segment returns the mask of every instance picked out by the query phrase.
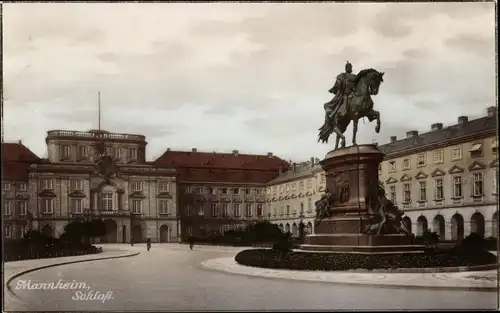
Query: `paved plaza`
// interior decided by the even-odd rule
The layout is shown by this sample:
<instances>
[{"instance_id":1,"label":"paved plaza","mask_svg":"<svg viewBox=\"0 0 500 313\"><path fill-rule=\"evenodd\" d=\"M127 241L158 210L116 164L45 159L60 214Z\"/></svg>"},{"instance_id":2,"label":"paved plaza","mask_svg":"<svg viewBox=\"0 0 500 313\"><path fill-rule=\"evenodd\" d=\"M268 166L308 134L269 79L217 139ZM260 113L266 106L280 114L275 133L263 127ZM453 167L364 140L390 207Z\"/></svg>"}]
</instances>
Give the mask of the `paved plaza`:
<instances>
[{"instance_id":1,"label":"paved plaza","mask_svg":"<svg viewBox=\"0 0 500 313\"><path fill-rule=\"evenodd\" d=\"M10 285L16 297L7 292L5 310L59 310L63 311L78 310L118 310L122 311L153 310L282 310L325 309L492 309L497 308L497 293L489 291L476 291L445 288L440 289L396 287L382 286L396 275L405 276L404 281L417 281L408 278L408 274L330 273L265 270L241 266L231 261L240 248L198 246L191 252L185 245L169 244L155 244L149 253L143 245L128 246L126 245L103 245L104 252L97 257L116 257L141 252L137 255L123 258L90 261L45 268L22 275L11 281ZM496 285L491 279L491 273L481 273L475 278L468 277L472 273L443 273L434 275L436 285L440 281L446 282L441 287L455 287L447 282L453 281L455 285L466 286L475 279L482 287ZM33 268L70 260L70 258L10 262L5 264L5 277L10 279L14 274ZM347 285L331 279L333 276L347 278L374 285ZM73 260L93 258L91 256L73 257ZM367 281L360 281L361 277Z\"/></svg>"}]
</instances>

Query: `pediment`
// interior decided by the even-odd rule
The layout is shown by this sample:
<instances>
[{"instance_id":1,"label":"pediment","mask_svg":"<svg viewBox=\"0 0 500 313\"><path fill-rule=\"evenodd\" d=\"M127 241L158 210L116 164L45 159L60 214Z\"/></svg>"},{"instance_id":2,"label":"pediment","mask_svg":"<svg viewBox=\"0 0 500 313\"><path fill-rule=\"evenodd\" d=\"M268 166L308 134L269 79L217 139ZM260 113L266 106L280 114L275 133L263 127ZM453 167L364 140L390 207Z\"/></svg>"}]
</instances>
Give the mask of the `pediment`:
<instances>
[{"instance_id":1,"label":"pediment","mask_svg":"<svg viewBox=\"0 0 500 313\"><path fill-rule=\"evenodd\" d=\"M445 175L445 172L442 170L438 168L436 168L431 174L432 177L443 176Z\"/></svg>"},{"instance_id":2,"label":"pediment","mask_svg":"<svg viewBox=\"0 0 500 313\"><path fill-rule=\"evenodd\" d=\"M415 178L418 179L425 179L429 176L421 171L420 171L416 174Z\"/></svg>"},{"instance_id":3,"label":"pediment","mask_svg":"<svg viewBox=\"0 0 500 313\"><path fill-rule=\"evenodd\" d=\"M275 196L274 198L273 196L272 201L274 201L274 202L278 200Z\"/></svg>"},{"instance_id":4,"label":"pediment","mask_svg":"<svg viewBox=\"0 0 500 313\"><path fill-rule=\"evenodd\" d=\"M322 192L325 190L325 187L321 186L320 188L319 186L319 191Z\"/></svg>"},{"instance_id":5,"label":"pediment","mask_svg":"<svg viewBox=\"0 0 500 313\"><path fill-rule=\"evenodd\" d=\"M468 168L469 171L472 171L481 170L485 168L485 165L477 161L474 161Z\"/></svg>"},{"instance_id":6,"label":"pediment","mask_svg":"<svg viewBox=\"0 0 500 313\"><path fill-rule=\"evenodd\" d=\"M285 196L286 201L287 200L290 199L290 196L286 195L288 196Z\"/></svg>"},{"instance_id":7,"label":"pediment","mask_svg":"<svg viewBox=\"0 0 500 313\"><path fill-rule=\"evenodd\" d=\"M277 199L279 200L283 200L285 198L281 196Z\"/></svg>"},{"instance_id":8,"label":"pediment","mask_svg":"<svg viewBox=\"0 0 500 313\"><path fill-rule=\"evenodd\" d=\"M302 192L298 194L299 197L303 197L304 195Z\"/></svg>"},{"instance_id":9,"label":"pediment","mask_svg":"<svg viewBox=\"0 0 500 313\"><path fill-rule=\"evenodd\" d=\"M39 195L40 197L45 198L55 198L57 196L53 191L49 190L44 190L39 193Z\"/></svg>"},{"instance_id":10,"label":"pediment","mask_svg":"<svg viewBox=\"0 0 500 313\"><path fill-rule=\"evenodd\" d=\"M464 172L464 169L455 165L447 172L450 174L455 174Z\"/></svg>"},{"instance_id":11,"label":"pediment","mask_svg":"<svg viewBox=\"0 0 500 313\"><path fill-rule=\"evenodd\" d=\"M391 177L390 177L386 180L386 184L390 184L397 183L397 180L395 178Z\"/></svg>"},{"instance_id":12,"label":"pediment","mask_svg":"<svg viewBox=\"0 0 500 313\"><path fill-rule=\"evenodd\" d=\"M297 198L297 195L296 194L292 194L291 198L292 197L293 198Z\"/></svg>"},{"instance_id":13,"label":"pediment","mask_svg":"<svg viewBox=\"0 0 500 313\"><path fill-rule=\"evenodd\" d=\"M132 198L146 198L146 197L141 191L137 191L132 193L131 193L129 197Z\"/></svg>"},{"instance_id":14,"label":"pediment","mask_svg":"<svg viewBox=\"0 0 500 313\"><path fill-rule=\"evenodd\" d=\"M170 192L162 192L158 194L157 197L158 198L163 198L172 199L172 196Z\"/></svg>"},{"instance_id":15,"label":"pediment","mask_svg":"<svg viewBox=\"0 0 500 313\"><path fill-rule=\"evenodd\" d=\"M489 165L491 167L498 167L498 158L497 158L493 160Z\"/></svg>"},{"instance_id":16,"label":"pediment","mask_svg":"<svg viewBox=\"0 0 500 313\"><path fill-rule=\"evenodd\" d=\"M312 192L308 192L307 191L306 196L312 196L313 195Z\"/></svg>"},{"instance_id":17,"label":"pediment","mask_svg":"<svg viewBox=\"0 0 500 313\"><path fill-rule=\"evenodd\" d=\"M69 197L76 198L84 198L86 197L85 193L79 190L78 191L74 191L69 194Z\"/></svg>"},{"instance_id":18,"label":"pediment","mask_svg":"<svg viewBox=\"0 0 500 313\"><path fill-rule=\"evenodd\" d=\"M404 174L400 179L400 181L410 181L412 178L406 174Z\"/></svg>"}]
</instances>

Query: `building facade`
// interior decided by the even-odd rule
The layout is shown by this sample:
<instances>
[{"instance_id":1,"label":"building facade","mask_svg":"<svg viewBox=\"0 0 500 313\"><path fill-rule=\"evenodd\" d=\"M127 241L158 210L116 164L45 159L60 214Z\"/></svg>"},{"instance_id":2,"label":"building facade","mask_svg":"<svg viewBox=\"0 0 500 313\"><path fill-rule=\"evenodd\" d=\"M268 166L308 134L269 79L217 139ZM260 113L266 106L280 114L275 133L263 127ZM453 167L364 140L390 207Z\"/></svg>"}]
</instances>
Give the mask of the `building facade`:
<instances>
[{"instance_id":1,"label":"building facade","mask_svg":"<svg viewBox=\"0 0 500 313\"><path fill-rule=\"evenodd\" d=\"M268 155L255 155L241 154L236 150L232 153L198 152L195 148L190 151L172 151L168 149L163 155L154 162L155 166L170 168L174 167L178 171L179 207L178 213L181 221L181 233L185 241L190 235L199 238L245 227L249 223L265 219L266 192L266 183L278 176L280 171L286 171L290 165L285 161L269 153Z\"/></svg>"},{"instance_id":2,"label":"building facade","mask_svg":"<svg viewBox=\"0 0 500 313\"><path fill-rule=\"evenodd\" d=\"M315 206L315 202L320 199L326 187L326 181L324 172L319 164L319 159L311 158L309 162L296 163L292 164L291 169L269 182L266 188L266 214L271 222L278 225L283 232L291 232L293 236L299 236L299 226L301 222L305 225L305 234L310 234L314 232L314 220L316 215Z\"/></svg>"},{"instance_id":3,"label":"building facade","mask_svg":"<svg viewBox=\"0 0 500 313\"><path fill-rule=\"evenodd\" d=\"M98 242L129 242L132 236L135 242L143 241L149 236L152 241L167 242L176 241L180 238L177 214L177 179L175 169L159 168L145 161L147 143L144 136L140 135L111 133L104 131L92 130L88 132L54 130L48 132L46 139L48 158L33 162L27 169L27 214L17 214L14 219L26 219L32 228L57 237L63 233L65 225L76 218L87 218L96 217L104 219L107 231L106 236L97 239ZM10 164L3 164L8 168Z\"/></svg>"},{"instance_id":4,"label":"building facade","mask_svg":"<svg viewBox=\"0 0 500 313\"><path fill-rule=\"evenodd\" d=\"M380 168L380 181L384 184L389 198L405 211L406 221L411 226L413 234L420 235L427 230L437 232L442 240L459 240L474 232L486 237L498 237L499 226L498 221L498 162L497 113L495 107L489 107L486 116L472 120L464 116L459 117L457 124L444 128L441 123L432 124L430 131L420 134L416 131L409 131L404 139L391 138L390 143L378 146L386 156Z\"/></svg>"}]
</instances>

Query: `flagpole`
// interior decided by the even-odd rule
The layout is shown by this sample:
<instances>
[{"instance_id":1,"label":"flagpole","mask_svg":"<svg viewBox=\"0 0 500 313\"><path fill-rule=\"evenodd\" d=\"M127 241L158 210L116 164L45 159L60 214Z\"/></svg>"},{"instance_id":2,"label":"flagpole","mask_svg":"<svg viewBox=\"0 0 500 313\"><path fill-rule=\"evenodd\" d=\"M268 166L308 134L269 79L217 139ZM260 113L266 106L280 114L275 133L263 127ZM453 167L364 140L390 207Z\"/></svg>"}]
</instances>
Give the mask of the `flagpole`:
<instances>
[{"instance_id":1,"label":"flagpole","mask_svg":"<svg viewBox=\"0 0 500 313\"><path fill-rule=\"evenodd\" d=\"M98 91L98 129L100 132L101 128L101 106L100 95L100 91Z\"/></svg>"}]
</instances>

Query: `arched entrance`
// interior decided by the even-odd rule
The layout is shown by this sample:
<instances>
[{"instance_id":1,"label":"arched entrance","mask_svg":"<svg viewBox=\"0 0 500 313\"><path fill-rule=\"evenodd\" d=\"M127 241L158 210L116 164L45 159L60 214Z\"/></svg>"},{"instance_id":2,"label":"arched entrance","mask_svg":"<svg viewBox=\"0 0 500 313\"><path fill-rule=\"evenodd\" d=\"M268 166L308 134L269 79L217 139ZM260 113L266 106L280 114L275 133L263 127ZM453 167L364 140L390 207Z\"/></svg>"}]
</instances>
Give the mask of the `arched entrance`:
<instances>
[{"instance_id":1,"label":"arched entrance","mask_svg":"<svg viewBox=\"0 0 500 313\"><path fill-rule=\"evenodd\" d=\"M306 228L306 234L312 234L312 229L313 231L312 224L311 222L310 222L308 222Z\"/></svg>"},{"instance_id":2,"label":"arched entrance","mask_svg":"<svg viewBox=\"0 0 500 313\"><path fill-rule=\"evenodd\" d=\"M500 230L500 226L498 218L498 212L499 211L495 212L492 218L492 237L498 238L499 230Z\"/></svg>"},{"instance_id":3,"label":"arched entrance","mask_svg":"<svg viewBox=\"0 0 500 313\"><path fill-rule=\"evenodd\" d=\"M458 213L454 215L453 215L451 219L451 236L452 240L462 240L464 237L464 221L463 217L459 214Z\"/></svg>"},{"instance_id":4,"label":"arched entrance","mask_svg":"<svg viewBox=\"0 0 500 313\"><path fill-rule=\"evenodd\" d=\"M284 231L284 227L283 224L279 224L279 229L283 232Z\"/></svg>"},{"instance_id":5,"label":"arched entrance","mask_svg":"<svg viewBox=\"0 0 500 313\"><path fill-rule=\"evenodd\" d=\"M407 228L410 233L412 233L412 222L410 218L408 217L404 217L403 220L403 222Z\"/></svg>"},{"instance_id":6,"label":"arched entrance","mask_svg":"<svg viewBox=\"0 0 500 313\"><path fill-rule=\"evenodd\" d=\"M122 241L123 243L127 243L127 238L126 225L123 225L122 228Z\"/></svg>"},{"instance_id":7,"label":"arched entrance","mask_svg":"<svg viewBox=\"0 0 500 313\"><path fill-rule=\"evenodd\" d=\"M102 235L100 242L105 243L117 243L118 240L117 235L117 223L113 220L109 219L104 221L105 225L106 233L103 237Z\"/></svg>"},{"instance_id":8,"label":"arched entrance","mask_svg":"<svg viewBox=\"0 0 500 313\"><path fill-rule=\"evenodd\" d=\"M132 235L134 242L138 243L143 241L142 234L142 227L139 225L134 225L132 228Z\"/></svg>"},{"instance_id":9,"label":"arched entrance","mask_svg":"<svg viewBox=\"0 0 500 313\"><path fill-rule=\"evenodd\" d=\"M160 242L162 243L166 243L170 241L169 238L169 227L165 224L161 226L159 232L160 230Z\"/></svg>"},{"instance_id":10,"label":"arched entrance","mask_svg":"<svg viewBox=\"0 0 500 313\"><path fill-rule=\"evenodd\" d=\"M42 227L41 232L42 234L49 237L53 237L53 230L51 226L47 224Z\"/></svg>"},{"instance_id":11,"label":"arched entrance","mask_svg":"<svg viewBox=\"0 0 500 313\"><path fill-rule=\"evenodd\" d=\"M419 216L417 220L417 236L422 236L428 229L428 222L425 216Z\"/></svg>"},{"instance_id":12,"label":"arched entrance","mask_svg":"<svg viewBox=\"0 0 500 313\"><path fill-rule=\"evenodd\" d=\"M298 227L296 223L293 223L292 228L292 234L295 238L296 237L298 236Z\"/></svg>"},{"instance_id":13,"label":"arched entrance","mask_svg":"<svg viewBox=\"0 0 500 313\"><path fill-rule=\"evenodd\" d=\"M433 231L437 233L439 236L440 240L445 240L445 221L443 216L438 214L439 215L436 215L433 221Z\"/></svg>"},{"instance_id":14,"label":"arched entrance","mask_svg":"<svg viewBox=\"0 0 500 313\"><path fill-rule=\"evenodd\" d=\"M485 232L485 221L484 217L481 213L477 212L471 216L471 233L476 233L483 238L484 238Z\"/></svg>"},{"instance_id":15,"label":"arched entrance","mask_svg":"<svg viewBox=\"0 0 500 313\"><path fill-rule=\"evenodd\" d=\"M285 233L291 232L290 231L290 225L287 223L285 226Z\"/></svg>"}]
</instances>

